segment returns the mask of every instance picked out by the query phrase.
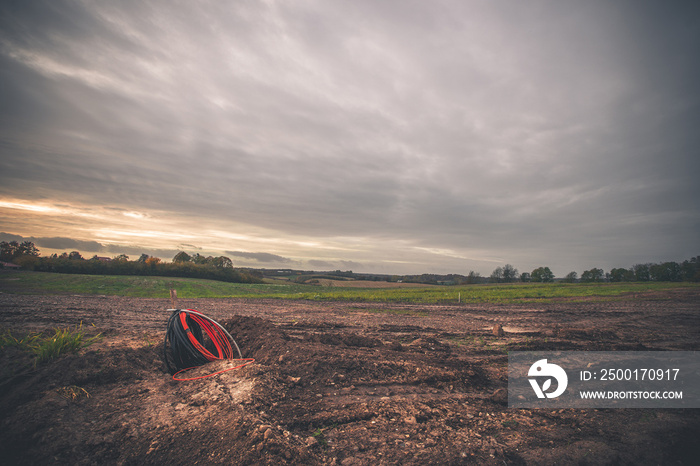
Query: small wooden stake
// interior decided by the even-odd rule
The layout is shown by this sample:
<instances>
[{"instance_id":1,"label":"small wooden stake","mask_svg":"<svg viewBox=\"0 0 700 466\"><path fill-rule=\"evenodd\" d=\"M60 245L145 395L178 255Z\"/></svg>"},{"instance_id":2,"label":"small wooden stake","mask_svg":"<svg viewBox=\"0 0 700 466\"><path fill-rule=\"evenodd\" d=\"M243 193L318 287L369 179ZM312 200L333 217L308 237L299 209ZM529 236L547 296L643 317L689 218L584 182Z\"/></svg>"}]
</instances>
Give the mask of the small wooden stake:
<instances>
[{"instance_id":1,"label":"small wooden stake","mask_svg":"<svg viewBox=\"0 0 700 466\"><path fill-rule=\"evenodd\" d=\"M495 336L499 337L503 337L504 336L504 332L503 328L501 324L495 324L492 328L492 334Z\"/></svg>"},{"instance_id":2,"label":"small wooden stake","mask_svg":"<svg viewBox=\"0 0 700 466\"><path fill-rule=\"evenodd\" d=\"M173 309L177 309L177 294L176 289L170 289L170 296L172 307Z\"/></svg>"}]
</instances>

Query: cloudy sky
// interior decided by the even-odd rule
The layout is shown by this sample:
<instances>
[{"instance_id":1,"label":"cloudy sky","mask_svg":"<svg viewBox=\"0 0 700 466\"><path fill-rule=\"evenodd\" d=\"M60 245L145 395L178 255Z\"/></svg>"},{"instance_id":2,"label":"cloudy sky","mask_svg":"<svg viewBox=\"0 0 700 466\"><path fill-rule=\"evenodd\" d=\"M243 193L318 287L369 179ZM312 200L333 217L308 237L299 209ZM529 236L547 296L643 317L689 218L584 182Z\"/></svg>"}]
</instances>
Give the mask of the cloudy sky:
<instances>
[{"instance_id":1,"label":"cloudy sky","mask_svg":"<svg viewBox=\"0 0 700 466\"><path fill-rule=\"evenodd\" d=\"M147 253L170 260L178 250L228 256L239 266L336 269L384 273L489 273L508 262L524 272L547 264L557 276L594 267L628 267L638 262L681 261L700 254L700 2L494 0L239 1L46 1L2 1L0 24L0 240L32 238L43 254L76 249L86 256Z\"/></svg>"}]
</instances>

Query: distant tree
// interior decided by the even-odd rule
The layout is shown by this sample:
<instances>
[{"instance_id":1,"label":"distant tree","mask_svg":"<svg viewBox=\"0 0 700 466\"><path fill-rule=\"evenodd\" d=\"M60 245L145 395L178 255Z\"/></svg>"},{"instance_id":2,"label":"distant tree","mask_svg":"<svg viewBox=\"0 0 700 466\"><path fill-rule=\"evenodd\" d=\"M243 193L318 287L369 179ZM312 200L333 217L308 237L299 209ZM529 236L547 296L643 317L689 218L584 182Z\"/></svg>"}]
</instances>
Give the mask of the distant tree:
<instances>
[{"instance_id":1,"label":"distant tree","mask_svg":"<svg viewBox=\"0 0 700 466\"><path fill-rule=\"evenodd\" d=\"M188 262L192 261L192 257L190 255L183 251L182 251L175 255L174 259L173 257L173 262L180 263Z\"/></svg>"},{"instance_id":2,"label":"distant tree","mask_svg":"<svg viewBox=\"0 0 700 466\"><path fill-rule=\"evenodd\" d=\"M33 255L21 255L15 258L14 258L12 262L17 265L18 265L27 270L33 270L38 262L40 261L40 257Z\"/></svg>"},{"instance_id":3,"label":"distant tree","mask_svg":"<svg viewBox=\"0 0 700 466\"><path fill-rule=\"evenodd\" d=\"M520 281L523 282L529 282L531 281L531 277L530 273L526 272L523 272L520 276Z\"/></svg>"},{"instance_id":4,"label":"distant tree","mask_svg":"<svg viewBox=\"0 0 700 466\"><path fill-rule=\"evenodd\" d=\"M239 283L262 283L262 273L254 271L237 269L230 267L215 267L210 264L196 264L192 262L176 263L162 263L161 259L156 257L149 257L143 261L144 256L141 256L141 260L130 261L128 256L124 254L120 255L109 261L102 261L97 258L89 260L69 260L69 257L78 258L73 254L64 253L59 256L55 254L44 258L28 256L22 256L22 259L35 259L29 264L33 270L40 271L64 273L128 275L154 275L197 278L208 279ZM227 261L221 261L223 265Z\"/></svg>"},{"instance_id":5,"label":"distant tree","mask_svg":"<svg viewBox=\"0 0 700 466\"><path fill-rule=\"evenodd\" d=\"M696 282L700 281L700 256L696 256L689 260L685 260L681 266L683 278L684 281L691 281Z\"/></svg>"},{"instance_id":6,"label":"distant tree","mask_svg":"<svg viewBox=\"0 0 700 466\"><path fill-rule=\"evenodd\" d=\"M84 259L81 254L77 251L73 251L68 254L68 259L71 260L84 260Z\"/></svg>"},{"instance_id":7,"label":"distant tree","mask_svg":"<svg viewBox=\"0 0 700 466\"><path fill-rule=\"evenodd\" d=\"M503 268L499 266L491 273L490 278L491 281L496 283L500 283L503 279Z\"/></svg>"},{"instance_id":8,"label":"distant tree","mask_svg":"<svg viewBox=\"0 0 700 466\"><path fill-rule=\"evenodd\" d=\"M196 255L192 257L192 261L196 264L203 265L212 265L214 258L211 256L206 256L206 257L197 253Z\"/></svg>"},{"instance_id":9,"label":"distant tree","mask_svg":"<svg viewBox=\"0 0 700 466\"><path fill-rule=\"evenodd\" d=\"M21 256L33 256L35 257L39 256L39 252L33 242L27 241L20 243L16 241L12 241L10 242L0 242L0 260L10 262Z\"/></svg>"},{"instance_id":10,"label":"distant tree","mask_svg":"<svg viewBox=\"0 0 700 466\"><path fill-rule=\"evenodd\" d=\"M230 258L224 256L220 256L213 259L212 264L214 267L221 268L231 268L233 267L233 263Z\"/></svg>"},{"instance_id":11,"label":"distant tree","mask_svg":"<svg viewBox=\"0 0 700 466\"><path fill-rule=\"evenodd\" d=\"M683 271L681 263L673 262L667 262L663 264L667 269L670 281L679 282L683 280Z\"/></svg>"},{"instance_id":12,"label":"distant tree","mask_svg":"<svg viewBox=\"0 0 700 466\"><path fill-rule=\"evenodd\" d=\"M577 272L573 271L567 274L563 280L564 282L569 283L574 283L576 282L578 277Z\"/></svg>"},{"instance_id":13,"label":"distant tree","mask_svg":"<svg viewBox=\"0 0 700 466\"><path fill-rule=\"evenodd\" d=\"M503 268L503 281L507 283L513 282L517 280L518 274L518 270L515 268L510 264L506 264Z\"/></svg>"},{"instance_id":14,"label":"distant tree","mask_svg":"<svg viewBox=\"0 0 700 466\"><path fill-rule=\"evenodd\" d=\"M659 264L654 264L650 266L650 279L656 281L668 281L673 282L682 280L682 276L681 265L675 262L666 262Z\"/></svg>"},{"instance_id":15,"label":"distant tree","mask_svg":"<svg viewBox=\"0 0 700 466\"><path fill-rule=\"evenodd\" d=\"M157 266L157 265L161 263L161 259L156 257L149 257L145 260L145 264L150 267L153 268Z\"/></svg>"},{"instance_id":16,"label":"distant tree","mask_svg":"<svg viewBox=\"0 0 700 466\"><path fill-rule=\"evenodd\" d=\"M540 267L533 270L531 274L531 278L533 282L553 282L554 275L548 267Z\"/></svg>"},{"instance_id":17,"label":"distant tree","mask_svg":"<svg viewBox=\"0 0 700 466\"><path fill-rule=\"evenodd\" d=\"M470 270L470 271L466 278L465 282L468 284L473 284L480 283L481 281L481 277L479 273L472 270Z\"/></svg>"},{"instance_id":18,"label":"distant tree","mask_svg":"<svg viewBox=\"0 0 700 466\"><path fill-rule=\"evenodd\" d=\"M19 246L18 251L19 255L36 256L40 256L39 251L36 247L33 242L27 241L23 241Z\"/></svg>"},{"instance_id":19,"label":"distant tree","mask_svg":"<svg viewBox=\"0 0 700 466\"><path fill-rule=\"evenodd\" d=\"M149 255L144 253L143 255L142 253L138 260L137 258L137 263L146 263L146 262L150 257Z\"/></svg>"},{"instance_id":20,"label":"distant tree","mask_svg":"<svg viewBox=\"0 0 700 466\"><path fill-rule=\"evenodd\" d=\"M649 281L651 277L650 274L650 264L635 264L632 268L633 272L635 276L635 281L639 281L644 282Z\"/></svg>"},{"instance_id":21,"label":"distant tree","mask_svg":"<svg viewBox=\"0 0 700 466\"><path fill-rule=\"evenodd\" d=\"M14 258L17 251L19 245L17 241L6 242L2 241L4 242L0 242L0 260L4 261L9 262Z\"/></svg>"},{"instance_id":22,"label":"distant tree","mask_svg":"<svg viewBox=\"0 0 700 466\"><path fill-rule=\"evenodd\" d=\"M594 268L583 272L581 276L581 282L602 282L605 275L604 271L598 268Z\"/></svg>"},{"instance_id":23,"label":"distant tree","mask_svg":"<svg viewBox=\"0 0 700 466\"><path fill-rule=\"evenodd\" d=\"M635 277L634 271L632 269L618 268L612 268L609 274L611 282L617 282L630 281L628 282L634 281Z\"/></svg>"}]
</instances>

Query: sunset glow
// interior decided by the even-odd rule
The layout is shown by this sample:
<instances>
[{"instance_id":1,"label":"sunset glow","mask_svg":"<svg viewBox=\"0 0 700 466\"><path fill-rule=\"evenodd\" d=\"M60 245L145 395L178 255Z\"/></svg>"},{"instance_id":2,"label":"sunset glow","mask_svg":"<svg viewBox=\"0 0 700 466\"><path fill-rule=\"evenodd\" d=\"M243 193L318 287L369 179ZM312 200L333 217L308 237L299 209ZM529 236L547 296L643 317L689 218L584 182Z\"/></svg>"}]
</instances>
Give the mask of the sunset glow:
<instances>
[{"instance_id":1,"label":"sunset glow","mask_svg":"<svg viewBox=\"0 0 700 466\"><path fill-rule=\"evenodd\" d=\"M507 262L526 272L547 264L559 278L576 269L627 267L639 262L680 261L698 254L700 230L698 132L700 125L700 33L698 7L687 1L673 7L654 2L484 2L480 1L406 2L136 2L127 8L105 3L55 0L36 8L18 1L0 5L0 94L0 240L34 240L43 254L75 249L86 255L151 254L169 261L178 251L229 256L239 266L307 268L385 273L488 273Z\"/></svg>"}]
</instances>

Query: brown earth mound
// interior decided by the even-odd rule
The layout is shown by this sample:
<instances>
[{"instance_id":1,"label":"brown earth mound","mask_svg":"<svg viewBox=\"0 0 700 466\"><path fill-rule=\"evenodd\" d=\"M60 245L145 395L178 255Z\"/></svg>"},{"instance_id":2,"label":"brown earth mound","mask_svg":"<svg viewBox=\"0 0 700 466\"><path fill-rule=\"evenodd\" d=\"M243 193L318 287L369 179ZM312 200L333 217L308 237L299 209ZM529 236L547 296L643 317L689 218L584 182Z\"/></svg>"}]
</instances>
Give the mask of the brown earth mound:
<instances>
[{"instance_id":1,"label":"brown earth mound","mask_svg":"<svg viewBox=\"0 0 700 466\"><path fill-rule=\"evenodd\" d=\"M550 305L538 308L515 306L409 306L229 300L196 300L185 304L217 319L233 335L245 356L257 359L251 366L192 382L174 382L166 371L161 357L168 302L156 300L70 296L23 296L0 294L0 323L16 335L57 326L94 323L105 335L100 343L34 368L28 353L7 346L0 354L0 454L5 464L335 464L339 465L398 464L697 464L700 423L698 410L601 409L597 410L529 410L507 408L507 351L517 349L566 349L587 350L672 349L699 350L700 300L691 292L644 301ZM200 367L205 372L227 368L228 361ZM493 323L503 323L504 336L493 335Z\"/></svg>"}]
</instances>

